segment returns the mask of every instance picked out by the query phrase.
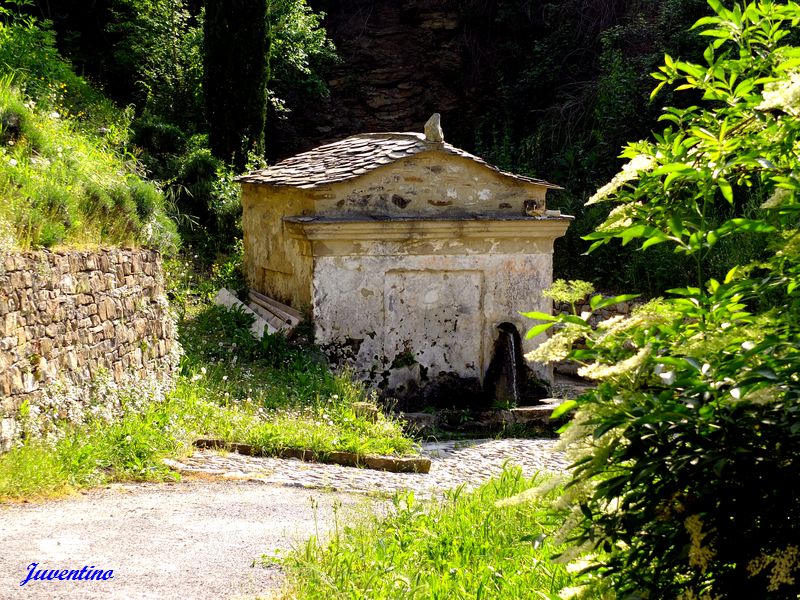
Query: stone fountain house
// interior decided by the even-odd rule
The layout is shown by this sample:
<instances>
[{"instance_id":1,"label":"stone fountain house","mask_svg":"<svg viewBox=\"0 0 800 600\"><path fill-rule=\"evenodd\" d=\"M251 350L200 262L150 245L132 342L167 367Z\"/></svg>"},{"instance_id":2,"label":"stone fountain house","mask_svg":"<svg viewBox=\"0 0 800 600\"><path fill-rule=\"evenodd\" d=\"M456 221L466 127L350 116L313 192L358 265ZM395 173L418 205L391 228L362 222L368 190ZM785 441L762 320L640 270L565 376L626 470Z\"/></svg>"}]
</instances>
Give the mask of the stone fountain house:
<instances>
[{"instance_id":1,"label":"stone fountain house","mask_svg":"<svg viewBox=\"0 0 800 600\"><path fill-rule=\"evenodd\" d=\"M429 404L471 407L486 402L487 386L498 385L497 353L507 352L517 366L538 341L519 338L532 324L517 311L551 311L551 302L540 293L551 284L553 241L564 234L571 218L545 209L546 190L561 188L545 181L505 172L443 141L438 123L432 118L425 133L374 133L358 135L311 150L239 178L242 189L245 271L252 289L299 310L311 312L316 340L336 364L347 364L385 396L396 398L405 406Z\"/></svg>"}]
</instances>

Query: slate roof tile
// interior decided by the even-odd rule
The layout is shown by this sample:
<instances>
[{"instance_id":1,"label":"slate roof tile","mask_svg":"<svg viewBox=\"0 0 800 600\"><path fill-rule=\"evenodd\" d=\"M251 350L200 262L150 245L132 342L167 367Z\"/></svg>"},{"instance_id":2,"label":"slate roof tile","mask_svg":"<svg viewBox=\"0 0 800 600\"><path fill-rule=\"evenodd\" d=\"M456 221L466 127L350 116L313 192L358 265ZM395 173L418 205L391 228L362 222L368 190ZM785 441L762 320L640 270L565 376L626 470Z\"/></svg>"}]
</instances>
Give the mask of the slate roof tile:
<instances>
[{"instance_id":1,"label":"slate roof tile","mask_svg":"<svg viewBox=\"0 0 800 600\"><path fill-rule=\"evenodd\" d=\"M331 144L327 144L286 159L270 167L237 177L239 182L284 186L292 186L306 189L340 182L355 178L387 164L427 151L437 151L471 160L506 177L519 181L531 183L550 188L561 189L560 187L542 180L503 171L480 158L447 143L428 142L422 133L390 133L359 134Z\"/></svg>"}]
</instances>

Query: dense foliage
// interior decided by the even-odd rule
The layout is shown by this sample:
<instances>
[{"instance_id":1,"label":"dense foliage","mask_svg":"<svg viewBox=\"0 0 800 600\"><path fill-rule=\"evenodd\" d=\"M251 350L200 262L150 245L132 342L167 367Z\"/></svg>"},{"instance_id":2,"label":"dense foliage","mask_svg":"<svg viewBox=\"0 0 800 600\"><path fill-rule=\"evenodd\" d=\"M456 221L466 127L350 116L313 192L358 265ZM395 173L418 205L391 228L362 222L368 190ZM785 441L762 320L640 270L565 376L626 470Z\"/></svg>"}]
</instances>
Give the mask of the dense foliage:
<instances>
[{"instance_id":1,"label":"dense foliage","mask_svg":"<svg viewBox=\"0 0 800 600\"><path fill-rule=\"evenodd\" d=\"M595 252L591 257L582 256L588 245L581 239L605 218L604 206L583 206L586 199L619 168L618 149L626 140L644 138L654 126L662 106L671 102L671 94L665 93L651 103L649 73L657 67L665 52L693 59L702 56L702 41L688 27L709 10L703 0L630 1L614 0L578 0L531 2L520 0L471 1L462 3L468 63L472 69L466 85L478 85L479 118L459 140L482 156L513 171L532 174L565 186L565 191L548 194L548 205L577 217L564 238L556 242L555 270L561 277L591 279L603 289L634 288L654 295L677 283L687 284L688 269L683 259L657 247L640 254L614 243Z\"/></svg>"},{"instance_id":2,"label":"dense foliage","mask_svg":"<svg viewBox=\"0 0 800 600\"><path fill-rule=\"evenodd\" d=\"M204 87L209 128L209 140L212 153L219 158L232 162L241 170L245 165L248 152L264 153L264 132L267 103L268 60L270 40L268 26L268 9L266 0L206 0L205 34Z\"/></svg>"},{"instance_id":3,"label":"dense foliage","mask_svg":"<svg viewBox=\"0 0 800 600\"><path fill-rule=\"evenodd\" d=\"M4 249L62 245L93 246L105 244L142 244L168 251L174 250L178 243L174 225L165 215L163 198L159 189L136 172L136 160L119 152L112 137L97 137L81 133L69 117L51 109L39 108L10 85L7 80L0 80L0 193L4 201L0 205L0 222L2 229L0 248Z\"/></svg>"},{"instance_id":4,"label":"dense foliage","mask_svg":"<svg viewBox=\"0 0 800 600\"><path fill-rule=\"evenodd\" d=\"M113 180L112 171L127 181L92 201L71 200L33 199L36 192L22 189L11 196L28 198L13 203L17 214L32 202L30 232L21 232L12 243L27 246L96 242L95 232L89 230L81 241L74 236L87 220L76 216L75 207L82 203L94 218L98 209L127 222L103 238L104 243L162 243L167 241L160 231L153 242L150 209L164 205L177 225L184 242L211 262L217 253L231 251L240 235L238 187L232 177L246 169L263 165L265 118L270 107L275 118L284 118L289 109L278 94L322 94L326 91L318 70L336 56L321 24L321 16L310 10L304 0L282 0L257 4L206 3L189 0L114 0L102 5L64 0L42 2L12 0L0 14L0 72L7 73L22 95L19 99L45 114L58 114L61 123L85 136L74 145L94 145L99 151L117 153L122 166L88 160L77 170L101 182ZM62 52L123 106L121 110L94 83L77 74ZM123 189L126 185L149 196L139 200ZM33 152L35 165L39 148L19 146ZM144 226L148 233L143 237L135 233ZM268 80L270 61L276 75ZM143 176L149 177L155 185L140 182ZM21 168L31 166L11 156ZM249 31L252 44L242 43ZM137 202L140 215L130 211ZM158 226L172 228L161 218Z\"/></svg>"},{"instance_id":5,"label":"dense foliage","mask_svg":"<svg viewBox=\"0 0 800 600\"><path fill-rule=\"evenodd\" d=\"M560 330L534 354L539 358L558 358L571 343L581 339L583 348L568 355L584 364L579 373L598 382L597 388L578 399L575 419L567 433L576 459L567 495L577 508L567 527L578 550L595 552L585 573L589 597L614 593L628 598L796 598L800 588L800 496L800 320L800 245L798 241L800 136L800 47L791 45L791 30L800 23L800 5L762 1L726 8L717 0L708 0L714 14L698 21L695 29L711 40L700 64L666 57L654 95L667 87L694 100L686 108L667 108L661 118L666 127L651 140L630 143L622 153L630 162L589 201L616 203L606 221L589 237L596 247L615 241L642 240L645 247L664 245L693 263L694 285L671 291L671 297L642 305L629 319L615 318L590 329L584 315L561 318ZM721 280L709 276L707 258L724 243L729 248L751 243L768 250L757 261L736 264ZM597 310L603 302L598 297L590 304ZM753 207L753 198L767 199Z\"/></svg>"}]
</instances>

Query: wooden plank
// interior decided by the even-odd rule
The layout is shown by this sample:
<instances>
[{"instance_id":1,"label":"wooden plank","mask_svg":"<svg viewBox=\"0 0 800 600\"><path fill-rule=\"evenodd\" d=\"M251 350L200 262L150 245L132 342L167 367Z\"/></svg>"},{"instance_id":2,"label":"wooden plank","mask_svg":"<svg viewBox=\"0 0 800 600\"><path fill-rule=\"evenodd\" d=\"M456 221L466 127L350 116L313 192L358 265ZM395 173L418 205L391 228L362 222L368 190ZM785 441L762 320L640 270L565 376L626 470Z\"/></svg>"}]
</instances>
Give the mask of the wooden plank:
<instances>
[{"instance_id":1,"label":"wooden plank","mask_svg":"<svg viewBox=\"0 0 800 600\"><path fill-rule=\"evenodd\" d=\"M293 327L298 323L297 319L277 309L265 302L251 296L251 304L257 306L273 315L282 322L288 324Z\"/></svg>"},{"instance_id":2,"label":"wooden plank","mask_svg":"<svg viewBox=\"0 0 800 600\"><path fill-rule=\"evenodd\" d=\"M269 310L284 320L289 322L293 325L299 324L303 318L302 314L298 311L288 306L278 302L271 298L254 290L249 290L249 296L251 300Z\"/></svg>"},{"instance_id":3,"label":"wooden plank","mask_svg":"<svg viewBox=\"0 0 800 600\"><path fill-rule=\"evenodd\" d=\"M266 332L271 334L277 332L276 328L272 326L264 319L250 308L244 304L229 290L225 288L221 288L213 300L216 305L224 306L230 309L240 309L244 312L253 316L254 321L249 329L255 338L260 340Z\"/></svg>"},{"instance_id":4,"label":"wooden plank","mask_svg":"<svg viewBox=\"0 0 800 600\"><path fill-rule=\"evenodd\" d=\"M269 297L254 290L250 290L249 292L251 300L256 301L270 310L274 313L288 321L293 321L293 324L297 324L303 320L303 315L298 311L287 305L281 303Z\"/></svg>"},{"instance_id":5,"label":"wooden plank","mask_svg":"<svg viewBox=\"0 0 800 600\"><path fill-rule=\"evenodd\" d=\"M259 315L277 330L287 333L291 332L295 328L288 322L283 320L273 313L261 306L253 302L252 302L247 306Z\"/></svg>"}]
</instances>

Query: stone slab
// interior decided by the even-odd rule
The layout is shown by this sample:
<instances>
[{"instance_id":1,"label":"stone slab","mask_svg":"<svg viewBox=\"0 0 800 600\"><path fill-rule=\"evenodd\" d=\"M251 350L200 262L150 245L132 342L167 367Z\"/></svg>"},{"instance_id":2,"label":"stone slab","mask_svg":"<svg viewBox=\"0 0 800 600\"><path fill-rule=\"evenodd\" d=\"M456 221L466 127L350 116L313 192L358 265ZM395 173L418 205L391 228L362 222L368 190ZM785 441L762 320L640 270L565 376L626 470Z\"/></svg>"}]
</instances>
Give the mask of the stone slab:
<instances>
[{"instance_id":1,"label":"stone slab","mask_svg":"<svg viewBox=\"0 0 800 600\"><path fill-rule=\"evenodd\" d=\"M353 467L363 467L374 470L402 473L418 473L425 474L430 471L431 462L429 458L424 456L408 457L361 455L356 453L344 452L317 453L310 450L289 448L270 453L265 453L253 445L226 441L213 438L201 438L194 441L195 448L223 450L249 456L263 456L272 455L282 458L293 458L308 462L318 462Z\"/></svg>"}]
</instances>

